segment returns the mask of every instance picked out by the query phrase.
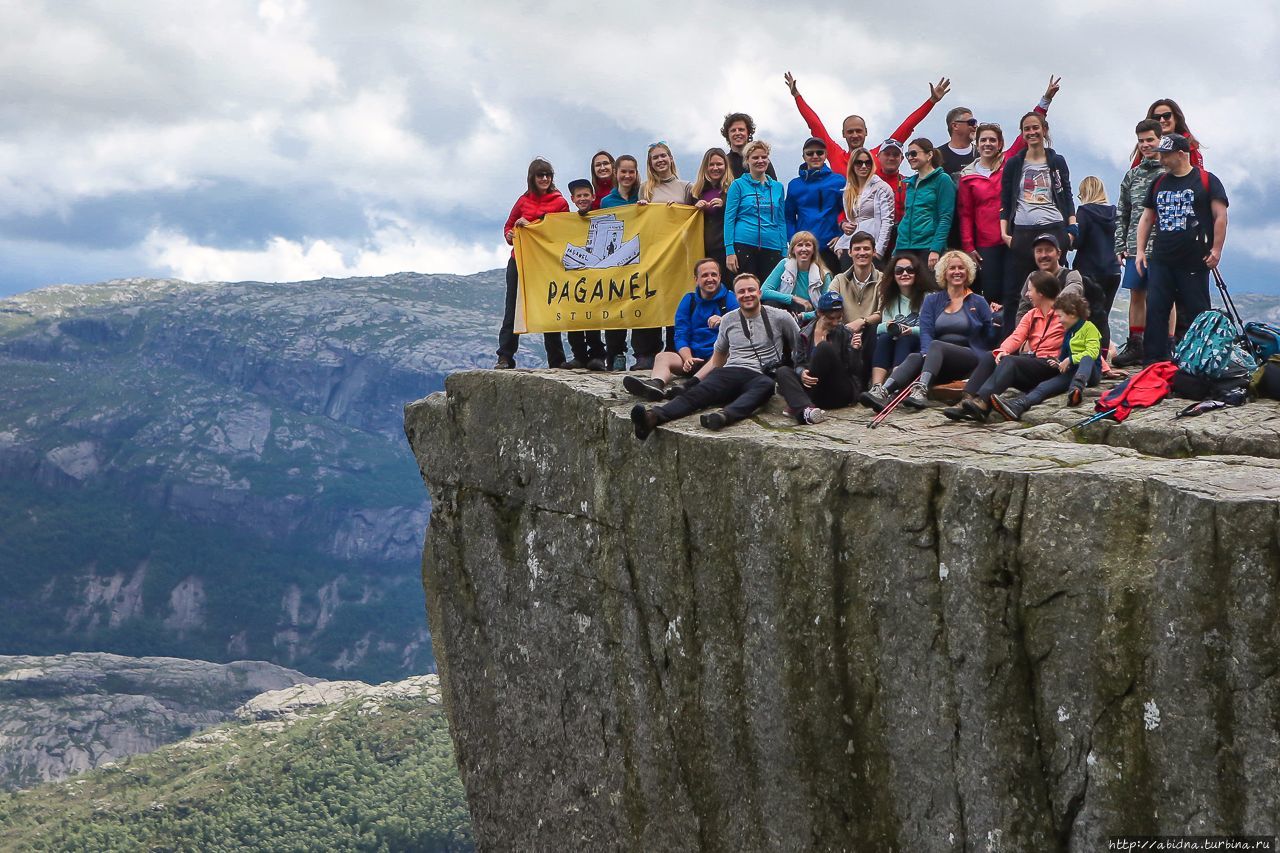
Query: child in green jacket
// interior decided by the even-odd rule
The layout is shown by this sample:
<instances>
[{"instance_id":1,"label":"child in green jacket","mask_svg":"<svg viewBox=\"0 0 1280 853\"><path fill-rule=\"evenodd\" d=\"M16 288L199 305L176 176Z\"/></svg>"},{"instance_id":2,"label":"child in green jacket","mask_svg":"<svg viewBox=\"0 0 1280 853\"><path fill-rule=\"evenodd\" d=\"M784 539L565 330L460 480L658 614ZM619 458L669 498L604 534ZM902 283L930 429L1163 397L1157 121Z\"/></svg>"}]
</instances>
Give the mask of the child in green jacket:
<instances>
[{"instance_id":1,"label":"child in green jacket","mask_svg":"<svg viewBox=\"0 0 1280 853\"><path fill-rule=\"evenodd\" d=\"M1101 335L1097 327L1088 320L1090 304L1079 294L1073 291L1060 294L1054 302L1054 311L1066 332L1058 359L1049 361L1059 369L1059 374L1042 382L1024 396L1008 398L997 395L991 398L991 406L1007 420L1019 420L1031 406L1064 392L1068 392L1068 405L1077 406L1082 402L1084 387L1098 384L1101 373L1100 361Z\"/></svg>"}]
</instances>

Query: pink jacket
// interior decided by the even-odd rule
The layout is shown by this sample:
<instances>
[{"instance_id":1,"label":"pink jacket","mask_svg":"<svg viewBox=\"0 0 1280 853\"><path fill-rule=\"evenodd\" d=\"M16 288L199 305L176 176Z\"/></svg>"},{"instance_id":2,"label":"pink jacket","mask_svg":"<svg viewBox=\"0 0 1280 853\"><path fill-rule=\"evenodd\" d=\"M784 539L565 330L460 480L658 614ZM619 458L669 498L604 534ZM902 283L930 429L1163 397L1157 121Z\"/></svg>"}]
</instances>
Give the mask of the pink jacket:
<instances>
[{"instance_id":1,"label":"pink jacket","mask_svg":"<svg viewBox=\"0 0 1280 853\"><path fill-rule=\"evenodd\" d=\"M1066 332L1051 309L1046 315L1034 307L1025 314L1012 334L1007 337L994 352L1000 352L1006 355L1027 354L1042 358L1058 358Z\"/></svg>"}]
</instances>

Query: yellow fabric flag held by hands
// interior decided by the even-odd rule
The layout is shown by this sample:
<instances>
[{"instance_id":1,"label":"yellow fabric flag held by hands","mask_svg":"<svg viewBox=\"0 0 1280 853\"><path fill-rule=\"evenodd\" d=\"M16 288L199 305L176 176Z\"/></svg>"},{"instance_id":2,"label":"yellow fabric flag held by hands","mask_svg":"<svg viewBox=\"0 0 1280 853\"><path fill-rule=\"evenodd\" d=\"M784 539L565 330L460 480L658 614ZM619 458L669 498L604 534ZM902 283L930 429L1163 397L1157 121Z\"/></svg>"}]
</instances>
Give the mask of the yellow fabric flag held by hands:
<instances>
[{"instance_id":1,"label":"yellow fabric flag held by hands","mask_svg":"<svg viewBox=\"0 0 1280 853\"><path fill-rule=\"evenodd\" d=\"M693 287L692 264L704 255L702 217L696 208L683 205L652 204L643 206L631 205L595 211L584 217L575 212L550 214L539 222L515 230L514 245L520 288L515 329L516 333L664 327L671 324L681 298Z\"/></svg>"}]
</instances>

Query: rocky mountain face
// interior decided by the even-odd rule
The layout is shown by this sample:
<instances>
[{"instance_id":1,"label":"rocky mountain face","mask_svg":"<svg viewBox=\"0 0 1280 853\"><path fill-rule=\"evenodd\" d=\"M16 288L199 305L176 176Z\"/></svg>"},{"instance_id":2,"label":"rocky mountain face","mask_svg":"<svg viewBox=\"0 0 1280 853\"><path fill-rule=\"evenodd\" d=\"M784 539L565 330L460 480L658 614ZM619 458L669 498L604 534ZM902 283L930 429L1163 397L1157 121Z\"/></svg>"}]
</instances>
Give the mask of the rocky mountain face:
<instances>
[{"instance_id":1,"label":"rocky mountain face","mask_svg":"<svg viewBox=\"0 0 1280 853\"><path fill-rule=\"evenodd\" d=\"M401 437L402 404L439 388L451 370L490 363L503 297L500 271L471 277L415 275L277 284L136 280L47 288L0 301L0 627L0 652L42 654L95 650L137 655L163 654L212 660L264 659L319 675L379 680L431 669L433 662L416 575L429 506Z\"/></svg>"},{"instance_id":2,"label":"rocky mountain face","mask_svg":"<svg viewBox=\"0 0 1280 853\"><path fill-rule=\"evenodd\" d=\"M7 850L397 850L445 853L474 850L467 810L454 759L435 674L375 685L350 681L306 683L262 693L220 719L226 721L150 753L107 762L74 778L0 796L0 848ZM141 661L122 661L112 672L132 671L145 685L158 686ZM171 688L181 687L173 674L190 662L169 662L156 673ZM188 684L193 694L214 684L215 680ZM261 674L237 673L261 681Z\"/></svg>"},{"instance_id":3,"label":"rocky mountain face","mask_svg":"<svg viewBox=\"0 0 1280 853\"><path fill-rule=\"evenodd\" d=\"M137 753L145 753L232 718L242 704L267 691L312 685L319 680L266 662L245 661L223 664L168 658L129 658L108 654L85 653L51 657L0 656L0 789L28 788L45 781L60 779Z\"/></svg>"},{"instance_id":4,"label":"rocky mountain face","mask_svg":"<svg viewBox=\"0 0 1280 853\"><path fill-rule=\"evenodd\" d=\"M722 433L706 432L692 418L663 427L641 444L626 414L633 403L614 378L488 371L453 374L440 393L406 408L406 431L433 497L423 574L445 698L478 842L485 849L1084 851L1105 849L1109 835L1272 834L1280 807L1280 458L1274 401L1175 422L1170 401L1077 443L1062 427L1081 413L1044 406L1035 423L976 428L947 422L936 410L896 414L881 430L867 430L865 411L841 411L819 427L796 427L773 408Z\"/></svg>"}]
</instances>

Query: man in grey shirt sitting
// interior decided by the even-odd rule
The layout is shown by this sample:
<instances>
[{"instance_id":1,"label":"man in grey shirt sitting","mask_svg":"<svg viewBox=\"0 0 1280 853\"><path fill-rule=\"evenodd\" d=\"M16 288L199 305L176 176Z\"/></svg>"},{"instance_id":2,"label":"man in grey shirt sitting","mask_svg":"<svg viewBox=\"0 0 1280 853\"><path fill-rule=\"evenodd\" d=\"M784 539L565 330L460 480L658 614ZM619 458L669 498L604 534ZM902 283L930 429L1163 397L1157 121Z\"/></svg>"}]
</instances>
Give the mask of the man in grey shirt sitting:
<instances>
[{"instance_id":1,"label":"man in grey shirt sitting","mask_svg":"<svg viewBox=\"0 0 1280 853\"><path fill-rule=\"evenodd\" d=\"M664 405L651 407L638 404L631 411L636 437L643 441L658 425L715 405L724 407L702 415L699 422L708 429L717 430L748 417L765 403L774 392L776 371L799 347L799 329L791 312L761 304L760 281L753 275L744 272L734 279L733 290L740 307L723 315L712 355L683 393Z\"/></svg>"}]
</instances>

